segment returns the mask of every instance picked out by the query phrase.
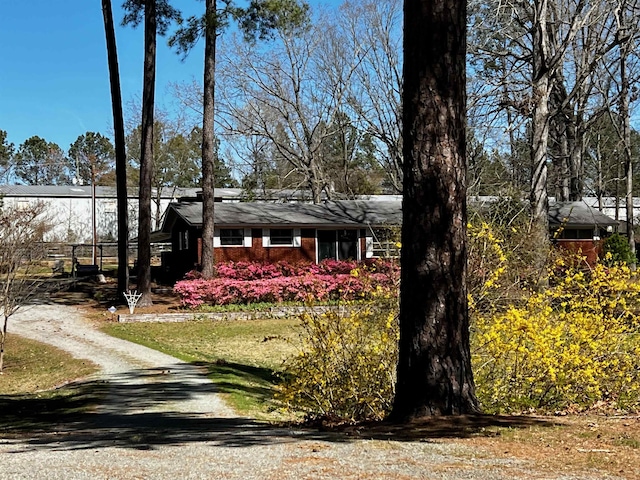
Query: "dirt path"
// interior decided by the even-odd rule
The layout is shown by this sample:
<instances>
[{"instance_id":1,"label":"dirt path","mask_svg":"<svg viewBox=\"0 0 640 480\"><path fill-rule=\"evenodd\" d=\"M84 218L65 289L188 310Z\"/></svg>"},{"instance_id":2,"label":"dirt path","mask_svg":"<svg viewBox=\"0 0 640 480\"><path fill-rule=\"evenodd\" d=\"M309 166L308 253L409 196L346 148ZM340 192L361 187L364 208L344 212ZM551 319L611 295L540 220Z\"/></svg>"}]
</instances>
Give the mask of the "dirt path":
<instances>
[{"instance_id":1,"label":"dirt path","mask_svg":"<svg viewBox=\"0 0 640 480\"><path fill-rule=\"evenodd\" d=\"M100 366L102 372L89 381L106 386L105 402L96 411L71 424L57 426L49 432L17 439L0 440L0 479L192 479L468 479L556 478L561 479L606 478L601 476L570 475L536 471L526 462L509 458L501 459L477 449L444 440L415 441L367 440L314 431L276 428L238 416L218 397L212 383L195 367L150 349L108 336L96 330L74 306L42 305L24 310L12 318L11 332L54 345L78 357L91 360Z\"/></svg>"}]
</instances>

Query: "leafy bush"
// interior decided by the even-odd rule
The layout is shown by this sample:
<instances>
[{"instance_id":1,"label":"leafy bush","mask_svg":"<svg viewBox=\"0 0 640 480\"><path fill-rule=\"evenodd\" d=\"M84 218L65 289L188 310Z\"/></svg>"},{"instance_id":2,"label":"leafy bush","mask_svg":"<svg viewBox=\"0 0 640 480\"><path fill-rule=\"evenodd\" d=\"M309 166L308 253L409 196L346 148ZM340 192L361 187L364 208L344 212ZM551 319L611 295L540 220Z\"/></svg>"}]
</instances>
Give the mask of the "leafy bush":
<instances>
[{"instance_id":1,"label":"leafy bush","mask_svg":"<svg viewBox=\"0 0 640 480\"><path fill-rule=\"evenodd\" d=\"M615 233L605 239L603 243L603 249L605 254L610 254L610 256L605 258L605 262L609 264L623 263L630 264L636 263L636 258L629 245L627 238L617 233Z\"/></svg>"},{"instance_id":2,"label":"leafy bush","mask_svg":"<svg viewBox=\"0 0 640 480\"><path fill-rule=\"evenodd\" d=\"M302 315L303 345L300 353L286 362L283 379L278 396L288 409L305 412L309 419L336 419L353 421L383 418L389 412L394 394L398 335L395 300L390 297L384 298L379 297L375 304L352 309L350 313L344 316L335 311L320 315L311 312Z\"/></svg>"},{"instance_id":3,"label":"leafy bush","mask_svg":"<svg viewBox=\"0 0 640 480\"><path fill-rule=\"evenodd\" d=\"M216 267L218 278L207 280L197 278L179 281L173 289L180 295L183 305L193 308L205 305L246 304L260 302L278 303L288 301L306 302L310 300L317 301L344 300L369 300L375 292L394 292L399 274L398 266L379 261L361 264L350 261L331 261L318 264L293 265L285 262L270 264L243 262L221 264Z\"/></svg>"},{"instance_id":4,"label":"leafy bush","mask_svg":"<svg viewBox=\"0 0 640 480\"><path fill-rule=\"evenodd\" d=\"M572 407L586 409L600 402L607 402L618 407L636 407L640 402L640 374L636 360L640 352L640 337L635 312L639 305L640 285L636 274L622 263L609 268L599 263L590 273L569 266L557 277L551 275L549 288L540 292L532 293L522 305L513 305L504 310L476 314L472 330L472 351L478 398L486 411L493 412L535 410L550 411Z\"/></svg>"}]
</instances>

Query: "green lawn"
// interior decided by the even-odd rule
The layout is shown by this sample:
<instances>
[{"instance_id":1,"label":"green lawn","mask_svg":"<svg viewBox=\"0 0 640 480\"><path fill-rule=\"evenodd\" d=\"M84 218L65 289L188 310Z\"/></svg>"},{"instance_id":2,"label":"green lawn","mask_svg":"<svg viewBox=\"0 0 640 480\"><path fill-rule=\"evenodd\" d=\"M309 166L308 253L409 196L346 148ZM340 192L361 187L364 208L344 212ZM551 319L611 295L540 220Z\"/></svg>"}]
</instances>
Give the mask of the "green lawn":
<instances>
[{"instance_id":1,"label":"green lawn","mask_svg":"<svg viewBox=\"0 0 640 480\"><path fill-rule=\"evenodd\" d=\"M263 419L282 419L287 417L278 411L278 405L273 399L278 374L285 359L298 351L299 319L269 319L265 320L229 321L198 321L179 323L113 323L105 325L103 329L108 334L153 348L186 361L206 367L211 378L230 403L239 413Z\"/></svg>"},{"instance_id":2,"label":"green lawn","mask_svg":"<svg viewBox=\"0 0 640 480\"><path fill-rule=\"evenodd\" d=\"M51 346L15 335L9 334L6 341L3 373L0 377L0 395L7 395L26 394L53 389L55 387L76 379L85 377L96 371L96 367L92 363L85 360L74 359L70 354Z\"/></svg>"},{"instance_id":3,"label":"green lawn","mask_svg":"<svg viewBox=\"0 0 640 480\"><path fill-rule=\"evenodd\" d=\"M0 377L0 436L24 431L47 430L56 422L71 418L94 407L102 394L93 384L63 386L69 382L86 377L98 370L91 362L75 359L65 352L51 346L14 335L8 334L5 348L5 362L3 372Z\"/></svg>"}]
</instances>

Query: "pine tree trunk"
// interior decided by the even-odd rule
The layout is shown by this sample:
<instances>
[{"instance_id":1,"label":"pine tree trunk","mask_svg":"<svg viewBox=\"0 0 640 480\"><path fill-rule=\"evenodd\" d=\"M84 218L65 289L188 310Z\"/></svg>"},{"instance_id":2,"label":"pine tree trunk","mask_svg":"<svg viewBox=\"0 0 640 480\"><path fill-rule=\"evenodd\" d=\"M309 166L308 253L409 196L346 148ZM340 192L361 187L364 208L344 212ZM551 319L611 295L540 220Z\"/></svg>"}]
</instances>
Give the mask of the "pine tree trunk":
<instances>
[{"instance_id":1,"label":"pine tree trunk","mask_svg":"<svg viewBox=\"0 0 640 480\"><path fill-rule=\"evenodd\" d=\"M401 265L399 359L396 395L390 419L398 421L424 416L474 413L478 410L469 349L469 324L466 282L466 221L465 110L465 34L466 0L424 0L420 1L405 1L403 120L404 159L402 248Z\"/></svg>"},{"instance_id":2,"label":"pine tree trunk","mask_svg":"<svg viewBox=\"0 0 640 480\"><path fill-rule=\"evenodd\" d=\"M151 191L153 164L153 142L156 48L156 17L155 0L145 2L145 48L144 63L141 138L141 150L139 196L138 254L138 267L137 290L143 295L138 302L137 306L147 306L152 305L151 290L151 247L150 243L151 225Z\"/></svg>"},{"instance_id":3,"label":"pine tree trunk","mask_svg":"<svg viewBox=\"0 0 640 480\"><path fill-rule=\"evenodd\" d=\"M216 21L216 0L206 0L206 19L204 67L203 130L202 157L203 218L202 241L202 257L201 262L202 274L204 278L213 278L214 251L213 241L214 237L214 190L215 180L214 176L216 151L215 146L214 123L215 83L216 39L217 32Z\"/></svg>"},{"instance_id":4,"label":"pine tree trunk","mask_svg":"<svg viewBox=\"0 0 640 480\"><path fill-rule=\"evenodd\" d=\"M112 102L112 108L114 120L114 132L116 175L117 214L118 244L118 296L129 289L129 283L128 258L129 254L128 241L129 234L128 217L128 205L125 138L118 60L112 9L110 0L102 0L103 15L105 27L106 40Z\"/></svg>"}]
</instances>

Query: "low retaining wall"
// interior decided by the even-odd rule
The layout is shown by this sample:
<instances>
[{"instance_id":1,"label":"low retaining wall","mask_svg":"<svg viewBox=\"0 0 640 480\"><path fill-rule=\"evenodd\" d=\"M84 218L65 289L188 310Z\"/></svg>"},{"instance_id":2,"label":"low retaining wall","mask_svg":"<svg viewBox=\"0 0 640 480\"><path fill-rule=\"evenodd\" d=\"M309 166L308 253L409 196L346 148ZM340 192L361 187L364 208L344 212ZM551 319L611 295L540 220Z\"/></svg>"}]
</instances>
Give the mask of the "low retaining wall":
<instances>
[{"instance_id":1,"label":"low retaining wall","mask_svg":"<svg viewBox=\"0 0 640 480\"><path fill-rule=\"evenodd\" d=\"M283 306L281 307L272 307L264 310L233 312L189 312L158 314L122 314L118 315L118 322L126 323L139 322L176 322L199 321L248 320L270 318L279 318L296 316L309 311L319 314L337 310L341 314L347 314L354 308L350 306L319 306L311 307Z\"/></svg>"}]
</instances>

